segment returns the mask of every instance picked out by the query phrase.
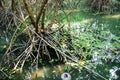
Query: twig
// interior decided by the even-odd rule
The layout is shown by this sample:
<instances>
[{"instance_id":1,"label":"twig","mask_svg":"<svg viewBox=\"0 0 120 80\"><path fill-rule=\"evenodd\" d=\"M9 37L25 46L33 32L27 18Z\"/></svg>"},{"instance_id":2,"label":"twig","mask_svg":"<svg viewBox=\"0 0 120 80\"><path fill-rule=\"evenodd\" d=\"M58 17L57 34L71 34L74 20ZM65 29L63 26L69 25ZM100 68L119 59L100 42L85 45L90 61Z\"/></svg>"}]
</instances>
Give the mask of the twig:
<instances>
[{"instance_id":1,"label":"twig","mask_svg":"<svg viewBox=\"0 0 120 80\"><path fill-rule=\"evenodd\" d=\"M4 71L0 70L7 78L8 76Z\"/></svg>"}]
</instances>

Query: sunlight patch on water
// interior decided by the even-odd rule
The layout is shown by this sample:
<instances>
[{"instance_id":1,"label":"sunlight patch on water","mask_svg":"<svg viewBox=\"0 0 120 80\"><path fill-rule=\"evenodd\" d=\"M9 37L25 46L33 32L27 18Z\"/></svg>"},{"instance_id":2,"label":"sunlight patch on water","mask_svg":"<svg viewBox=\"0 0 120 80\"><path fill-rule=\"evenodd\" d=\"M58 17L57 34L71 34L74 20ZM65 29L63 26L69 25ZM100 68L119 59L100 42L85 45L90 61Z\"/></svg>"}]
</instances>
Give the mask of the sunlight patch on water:
<instances>
[{"instance_id":1,"label":"sunlight patch on water","mask_svg":"<svg viewBox=\"0 0 120 80\"><path fill-rule=\"evenodd\" d=\"M85 19L79 22L82 24L87 24L91 23L94 19L92 18L90 19Z\"/></svg>"},{"instance_id":2,"label":"sunlight patch on water","mask_svg":"<svg viewBox=\"0 0 120 80\"><path fill-rule=\"evenodd\" d=\"M116 15L111 15L103 16L103 18L108 18L115 19L119 19L120 18L120 14Z\"/></svg>"}]
</instances>

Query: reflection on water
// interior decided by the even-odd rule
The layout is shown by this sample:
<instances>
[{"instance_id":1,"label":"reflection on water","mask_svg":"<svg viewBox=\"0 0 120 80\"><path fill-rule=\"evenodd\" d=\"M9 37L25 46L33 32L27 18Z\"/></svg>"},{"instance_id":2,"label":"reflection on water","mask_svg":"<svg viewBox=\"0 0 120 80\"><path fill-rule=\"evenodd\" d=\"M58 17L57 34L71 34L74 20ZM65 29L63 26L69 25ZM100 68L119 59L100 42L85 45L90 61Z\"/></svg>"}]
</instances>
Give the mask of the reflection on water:
<instances>
[{"instance_id":1,"label":"reflection on water","mask_svg":"<svg viewBox=\"0 0 120 80\"><path fill-rule=\"evenodd\" d=\"M34 80L34 79L45 80L53 80L54 79L61 80L61 75L67 71L65 70L68 66L69 65L62 64L60 65L48 66L40 68L41 69L36 70L32 73L31 74L31 78ZM69 67L71 67L70 65ZM73 74L73 73L72 72L72 74Z\"/></svg>"},{"instance_id":2,"label":"reflection on water","mask_svg":"<svg viewBox=\"0 0 120 80\"><path fill-rule=\"evenodd\" d=\"M80 69L79 71L78 67L75 68L76 64L71 62L72 63L58 64L60 65L49 66L51 65L45 66L43 67L34 71L33 73L29 74L32 80L76 80L77 78L81 78L81 79L84 77L80 76L82 77L79 76L85 73L84 72L86 73L84 70L83 72L81 71L80 70L82 70L81 66ZM80 73L82 72L82 74Z\"/></svg>"}]
</instances>

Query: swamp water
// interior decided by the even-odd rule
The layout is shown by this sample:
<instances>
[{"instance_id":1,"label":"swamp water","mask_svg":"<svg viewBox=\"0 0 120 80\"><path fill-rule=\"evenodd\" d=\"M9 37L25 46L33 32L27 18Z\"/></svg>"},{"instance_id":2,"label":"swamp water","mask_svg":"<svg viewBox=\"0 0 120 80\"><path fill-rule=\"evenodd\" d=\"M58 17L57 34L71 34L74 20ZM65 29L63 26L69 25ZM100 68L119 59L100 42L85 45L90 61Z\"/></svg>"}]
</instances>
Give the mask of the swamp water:
<instances>
[{"instance_id":1,"label":"swamp water","mask_svg":"<svg viewBox=\"0 0 120 80\"><path fill-rule=\"evenodd\" d=\"M96 33L95 34L100 36L99 40L100 39L102 39L101 42L101 44L98 44L99 49L95 48L92 55L92 59L90 61L86 66L88 66L92 71L92 69L104 77L105 77L104 79L97 76L93 73L88 70L87 70L83 68L79 69L74 66L71 67L72 63L70 63L70 65L63 64L61 65L48 66L38 69L40 70L34 71L31 75L32 79L35 80L62 80L61 77L62 74L66 72L70 74L71 76L71 80L109 80L107 79L112 80L114 79L117 80L119 79L119 77L115 78L115 72L114 74L112 73L116 71L114 69L117 68L116 72L118 70L120 69L120 64L119 66L120 60L119 62L120 56L120 23L119 25L120 20L120 16L119 14L117 15L99 16L95 18L95 17L88 18L90 19L85 19L71 23L70 24L73 31L71 31L71 34L74 36L78 36L76 37L82 36L84 37L83 33L84 34L86 34L86 31L90 31L90 29L94 31L95 30ZM113 54L115 58L116 58L116 54L119 55L117 59L118 59L118 62L116 62L113 60L116 60L111 58L113 57ZM105 55L101 54L102 53L106 54L107 57L105 57L103 56ZM94 32L93 33L93 34L88 34L89 36L93 36ZM67 68L71 69L68 71L65 69ZM99 29L102 30L100 33ZM107 59L110 59L110 61L108 60ZM109 62L112 61L114 62ZM103 50L100 50L101 49ZM107 61L104 61L105 60ZM114 71L111 71L112 70Z\"/></svg>"},{"instance_id":2,"label":"swamp water","mask_svg":"<svg viewBox=\"0 0 120 80\"><path fill-rule=\"evenodd\" d=\"M106 30L106 32L103 28L104 33L105 32L107 36L106 38L105 35L101 35L101 40L103 36L107 40L103 40L102 45L101 43L98 47L102 46L101 47L102 50L98 50L101 48L95 48L94 52L93 50L92 58L88 64L85 66L87 66L92 70L93 70L98 73L104 77L106 78L104 79L96 75L90 71L86 69L82 68L83 69L74 68L77 66L71 66L73 67L69 66L73 64L72 63L69 65L64 64L60 65L47 66L39 69L35 71L32 73L31 74L32 79L35 80L62 80L61 77L62 74L67 72L68 73L71 75L71 80L109 80L107 79L111 80L116 79L114 80L119 80L119 76L118 78L115 72L115 71L120 70L120 64L119 66L120 60L120 51L119 49L120 43L119 39L116 40L116 37L119 38L119 29L116 29L116 27L113 27L113 31L111 28L114 24L113 23L111 27L111 25L109 25L109 30ZM71 33L71 34L76 35L81 35L83 34L79 32L81 29L81 32L84 32L85 29L83 25L83 27L76 27L81 23L77 24L77 23L72 26L76 32ZM93 21L92 27L94 28L99 25L98 21L94 22ZM108 23L106 24L100 23L100 26L103 27L105 26L103 25L107 25L108 28ZM117 43L117 46L114 46L114 43ZM118 28L120 27L119 24L115 26L119 27ZM70 70L68 71L65 69L69 68ZM117 53L118 57L118 59L116 56ZM115 57L114 59L111 57ZM115 60L117 59L117 63ZM106 56L104 55L105 53L106 55ZM90 21L92 20L87 20ZM74 25L75 27L73 27ZM114 41L115 39L116 41ZM114 33L111 33L112 32ZM104 61L105 60L107 61Z\"/></svg>"},{"instance_id":3,"label":"swamp water","mask_svg":"<svg viewBox=\"0 0 120 80\"><path fill-rule=\"evenodd\" d=\"M74 20L69 22L71 27L70 28L70 34L75 37L73 42L73 44L75 40L75 43L84 45L85 47L86 45L89 50L89 46L91 48L90 53L92 53L92 57L88 63L87 61L81 62L81 64L86 63L84 66L86 66L93 70L101 75L107 79L105 80L120 80L115 73L117 71L118 74L120 74L120 35L120 16L119 14L115 15L99 16L98 15L92 16L88 14L80 13L75 13L71 20ZM31 72L26 75L26 79L29 80L62 80L61 77L62 74L66 72L70 74L71 76L71 80L103 80L105 79L101 78L90 71L84 68L79 68L81 67L75 64L73 67L74 62L73 64L71 61L70 65L66 64L62 64L50 66L49 65L47 66L42 67L37 70L30 70ZM2 42L6 41L5 38L2 38L0 42ZM79 51L79 47L78 47L75 49ZM86 44L81 44L84 43ZM95 39L97 40L94 40Z\"/></svg>"}]
</instances>

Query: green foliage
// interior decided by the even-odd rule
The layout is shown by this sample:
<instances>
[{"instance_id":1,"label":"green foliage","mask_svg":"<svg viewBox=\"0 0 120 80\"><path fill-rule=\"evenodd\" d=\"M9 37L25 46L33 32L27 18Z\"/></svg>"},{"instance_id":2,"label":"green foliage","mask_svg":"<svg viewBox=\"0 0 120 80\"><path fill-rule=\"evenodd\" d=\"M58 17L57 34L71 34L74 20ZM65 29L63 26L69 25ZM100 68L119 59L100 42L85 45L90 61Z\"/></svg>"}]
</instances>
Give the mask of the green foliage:
<instances>
[{"instance_id":1,"label":"green foliage","mask_svg":"<svg viewBox=\"0 0 120 80\"><path fill-rule=\"evenodd\" d=\"M102 80L99 75L98 77L91 71L86 70L83 66L85 66L89 68L99 74L108 79L110 79L110 68L111 70L114 66L119 68L120 64L120 34L119 29L120 31L120 26L119 21L120 23L119 13L117 18L111 15L107 19L105 16L99 15L101 13L97 10L95 14L88 12L89 10L93 9L91 5L91 1L96 1L94 0L81 0L80 3L79 8L81 9L75 10L69 10L71 9L75 9L70 7L68 8L66 4L64 5L65 7L63 11L62 10L58 10L58 16L57 14L58 22L59 24L64 23L64 27L56 32L49 36L48 35L39 33L38 35L42 35L42 38L45 38L55 49L56 50L58 49L68 56L69 56L73 59L77 58L80 61L79 64L83 65L81 66L75 63L73 63L75 66L70 67L68 66L63 69L67 72L70 72L73 76L72 75L73 79L77 79L86 80L90 79L95 80L97 79ZM35 50L36 45L40 44L38 40L44 41L37 37L35 37L31 30L31 36L29 36L28 32L24 31L22 31L26 29L25 24L21 23L18 31L15 35L15 40L12 45L11 50L10 48L11 53L7 52L9 53L9 58L13 59L7 64L8 61L4 62L9 66L4 66L2 65L0 70L3 74L0 73L0 79L11 79L15 80L19 79L24 80L26 75L22 73L20 73L20 69L12 70L13 66L18 65L14 63L20 62L18 66L17 67L21 66L22 64L22 59L25 59L25 66L24 64L23 69L25 68L37 66L34 64L39 64L41 68L41 66L45 66L51 64L58 63L61 61L57 58L54 58L48 59L48 63L45 57L38 57L38 63L36 59L37 59L36 55L38 55L38 50ZM0 55L0 59L4 54L5 52L8 48L10 44L6 42L6 36L1 37L3 38L0 37L0 50L1 54ZM47 25L54 16L52 11L52 13L48 15L46 15L45 21L45 25ZM44 55L48 55L48 51L44 49L45 50L40 50L40 54L43 56ZM27 22L29 27L33 29L31 26L31 23L29 19L26 19L26 24ZM113 5L115 6L120 1L116 0L112 0ZM28 45L35 41L35 45L30 46ZM76 0L71 0L70 4L73 4L70 6L75 6L72 2ZM51 76L55 78L57 77L61 77L56 75ZM113 9L117 10L118 6L117 6L113 8ZM10 37L10 40L12 35L8 35L10 33L6 34ZM52 51L51 50L52 58L54 55ZM31 54L35 56L34 59L31 55ZM39 45L45 48L42 43L42 45ZM30 37L34 39L32 41ZM75 57L76 58L71 57L71 55ZM17 33L21 33L19 34L17 36ZM25 43L29 43L25 45L24 46ZM31 50L32 51L30 53L29 50ZM72 65L73 64L71 62L70 65ZM76 67L77 71L74 69ZM54 21L57 23L57 20ZM67 25L70 23L70 26ZM70 60L67 57L68 61ZM100 0L97 2L102 1ZM102 6L102 5L103 4L99 5ZM15 59L12 58L16 57L15 58ZM20 61L18 59L19 57ZM23 54L26 53L28 54ZM76 71L75 73L73 72Z\"/></svg>"},{"instance_id":2,"label":"green foliage","mask_svg":"<svg viewBox=\"0 0 120 80\"><path fill-rule=\"evenodd\" d=\"M65 71L70 72L71 71L71 67L67 66L65 69Z\"/></svg>"}]
</instances>

